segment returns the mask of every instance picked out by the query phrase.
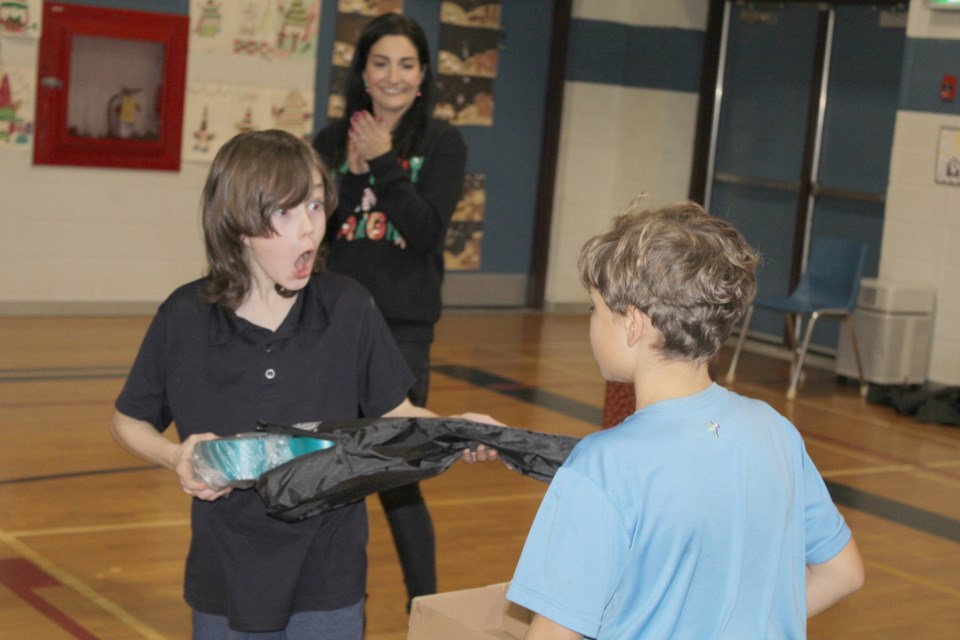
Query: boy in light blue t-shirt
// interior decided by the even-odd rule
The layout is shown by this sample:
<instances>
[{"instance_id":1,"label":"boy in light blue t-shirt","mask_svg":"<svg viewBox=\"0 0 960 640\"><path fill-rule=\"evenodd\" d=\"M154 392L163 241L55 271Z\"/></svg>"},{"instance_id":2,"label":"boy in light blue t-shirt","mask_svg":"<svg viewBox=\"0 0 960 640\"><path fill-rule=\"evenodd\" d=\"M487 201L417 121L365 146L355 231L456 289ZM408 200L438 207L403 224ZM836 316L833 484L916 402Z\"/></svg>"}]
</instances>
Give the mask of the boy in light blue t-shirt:
<instances>
[{"instance_id":1,"label":"boy in light blue t-shirt","mask_svg":"<svg viewBox=\"0 0 960 640\"><path fill-rule=\"evenodd\" d=\"M588 436L574 450L552 482L531 529L506 597L536 612L527 640L548 638L707 639L805 638L807 618L860 588L864 567L850 531L834 504L795 427L765 403L735 394L711 382L707 366L755 295L756 254L733 227L692 203L678 203L656 211L633 211L617 218L611 230L588 241L581 253L578 267L593 304L589 335L593 352L604 378L634 384L637 411L617 427Z\"/></svg>"}]
</instances>

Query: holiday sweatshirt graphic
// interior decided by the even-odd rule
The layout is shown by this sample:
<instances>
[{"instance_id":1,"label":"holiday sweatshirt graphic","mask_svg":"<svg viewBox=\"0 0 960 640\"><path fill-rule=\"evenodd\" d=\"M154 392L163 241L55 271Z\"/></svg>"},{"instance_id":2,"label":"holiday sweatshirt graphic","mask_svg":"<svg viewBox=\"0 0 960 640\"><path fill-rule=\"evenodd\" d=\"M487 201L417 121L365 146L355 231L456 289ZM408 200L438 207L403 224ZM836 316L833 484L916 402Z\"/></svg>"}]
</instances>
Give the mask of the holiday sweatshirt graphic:
<instances>
[{"instance_id":1,"label":"holiday sweatshirt graphic","mask_svg":"<svg viewBox=\"0 0 960 640\"><path fill-rule=\"evenodd\" d=\"M337 239L343 239L347 241L359 241L363 240L392 243L402 249L406 249L406 241L390 220L386 213L374 210L377 204L376 195L371 187L374 181L371 175L371 186L365 186L360 205L355 208L354 212L345 219L338 231ZM414 156L408 160L404 159L397 160L402 168L410 174L411 183L416 184L424 161L423 156Z\"/></svg>"}]
</instances>

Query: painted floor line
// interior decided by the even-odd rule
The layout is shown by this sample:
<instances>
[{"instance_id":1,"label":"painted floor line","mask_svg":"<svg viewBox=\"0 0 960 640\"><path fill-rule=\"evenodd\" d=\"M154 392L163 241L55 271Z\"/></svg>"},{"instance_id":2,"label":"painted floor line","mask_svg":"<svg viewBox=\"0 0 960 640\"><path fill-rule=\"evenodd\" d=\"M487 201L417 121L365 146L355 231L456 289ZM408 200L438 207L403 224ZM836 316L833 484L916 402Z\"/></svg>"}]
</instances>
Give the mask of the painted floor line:
<instances>
[{"instance_id":1,"label":"painted floor line","mask_svg":"<svg viewBox=\"0 0 960 640\"><path fill-rule=\"evenodd\" d=\"M137 618L124 609L69 573L63 570L14 536L0 530L0 541L14 549L22 557L30 561L55 578L64 585L69 587L112 616L147 640L166 640L165 636Z\"/></svg>"}]
</instances>

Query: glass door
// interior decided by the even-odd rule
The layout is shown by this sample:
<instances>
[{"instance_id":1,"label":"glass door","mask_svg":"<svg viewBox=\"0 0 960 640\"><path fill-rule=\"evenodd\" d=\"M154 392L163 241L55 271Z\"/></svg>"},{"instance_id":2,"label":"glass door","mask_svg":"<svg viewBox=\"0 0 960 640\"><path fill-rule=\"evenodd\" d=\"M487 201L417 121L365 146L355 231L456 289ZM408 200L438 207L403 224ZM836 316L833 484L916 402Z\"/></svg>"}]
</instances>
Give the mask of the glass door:
<instances>
[{"instance_id":1,"label":"glass door","mask_svg":"<svg viewBox=\"0 0 960 640\"><path fill-rule=\"evenodd\" d=\"M905 14L874 6L816 3L727 2L725 6L710 155L704 201L709 211L734 223L764 256L758 280L761 295L789 293L802 272L809 243L813 236L835 236L860 239L868 244L867 276L877 274L885 197L905 35ZM784 330L782 315L757 310L750 330L779 342ZM814 343L831 350L836 345L837 323L824 323L814 335Z\"/></svg>"}]
</instances>

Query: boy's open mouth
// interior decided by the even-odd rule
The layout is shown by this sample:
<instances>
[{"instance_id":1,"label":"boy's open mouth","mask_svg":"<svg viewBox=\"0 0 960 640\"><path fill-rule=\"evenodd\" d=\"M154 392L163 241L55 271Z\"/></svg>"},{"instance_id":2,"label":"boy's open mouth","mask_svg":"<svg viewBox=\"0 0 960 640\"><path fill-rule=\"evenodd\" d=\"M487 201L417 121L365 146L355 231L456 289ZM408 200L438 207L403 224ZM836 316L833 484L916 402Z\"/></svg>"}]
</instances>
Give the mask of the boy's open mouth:
<instances>
[{"instance_id":1,"label":"boy's open mouth","mask_svg":"<svg viewBox=\"0 0 960 640\"><path fill-rule=\"evenodd\" d=\"M295 263L295 277L298 279L308 278L312 273L314 261L315 251L311 250L301 254Z\"/></svg>"}]
</instances>

